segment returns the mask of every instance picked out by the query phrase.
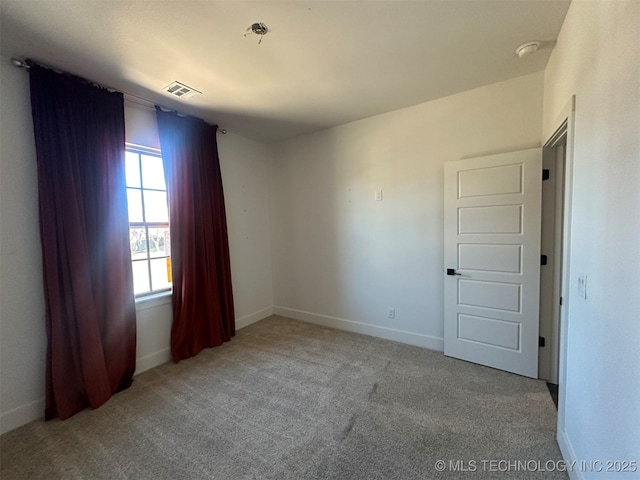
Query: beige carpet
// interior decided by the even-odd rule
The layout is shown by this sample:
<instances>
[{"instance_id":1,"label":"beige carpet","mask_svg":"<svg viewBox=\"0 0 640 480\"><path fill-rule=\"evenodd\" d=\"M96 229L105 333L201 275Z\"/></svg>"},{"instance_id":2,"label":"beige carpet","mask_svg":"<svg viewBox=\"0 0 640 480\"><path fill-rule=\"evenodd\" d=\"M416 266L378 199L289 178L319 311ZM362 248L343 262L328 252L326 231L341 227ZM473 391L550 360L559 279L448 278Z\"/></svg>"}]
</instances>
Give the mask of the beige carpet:
<instances>
[{"instance_id":1,"label":"beige carpet","mask_svg":"<svg viewBox=\"0 0 640 480\"><path fill-rule=\"evenodd\" d=\"M445 357L439 353L366 336L326 329L275 316L241 330L231 342L179 364L166 364L135 377L134 385L97 410L83 412L66 421L34 422L0 437L0 477L4 479L326 479L517 479L568 478L563 472L531 472L533 463L561 460L555 437L556 412L545 383ZM504 462L529 461L528 468L516 470ZM434 466L437 459L446 461L445 471L439 473ZM460 469L475 466L475 472L452 471L450 461Z\"/></svg>"}]
</instances>

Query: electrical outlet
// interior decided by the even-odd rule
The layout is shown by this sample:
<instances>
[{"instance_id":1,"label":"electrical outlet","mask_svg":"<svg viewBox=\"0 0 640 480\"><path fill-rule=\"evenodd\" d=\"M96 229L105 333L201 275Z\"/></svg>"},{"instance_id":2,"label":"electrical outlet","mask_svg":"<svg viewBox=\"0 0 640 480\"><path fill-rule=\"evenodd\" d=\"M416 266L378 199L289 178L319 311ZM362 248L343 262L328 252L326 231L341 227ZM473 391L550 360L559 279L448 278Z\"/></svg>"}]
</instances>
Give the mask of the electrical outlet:
<instances>
[{"instance_id":1,"label":"electrical outlet","mask_svg":"<svg viewBox=\"0 0 640 480\"><path fill-rule=\"evenodd\" d=\"M577 279L577 281L578 295L584 299L587 299L587 280L588 276L585 274L579 273Z\"/></svg>"},{"instance_id":2,"label":"electrical outlet","mask_svg":"<svg viewBox=\"0 0 640 480\"><path fill-rule=\"evenodd\" d=\"M394 319L395 317L395 308L390 308L392 307L388 308L388 318L390 319Z\"/></svg>"},{"instance_id":3,"label":"electrical outlet","mask_svg":"<svg viewBox=\"0 0 640 480\"><path fill-rule=\"evenodd\" d=\"M382 194L382 190L377 190L375 193L375 200L378 201L382 201L383 197Z\"/></svg>"}]
</instances>

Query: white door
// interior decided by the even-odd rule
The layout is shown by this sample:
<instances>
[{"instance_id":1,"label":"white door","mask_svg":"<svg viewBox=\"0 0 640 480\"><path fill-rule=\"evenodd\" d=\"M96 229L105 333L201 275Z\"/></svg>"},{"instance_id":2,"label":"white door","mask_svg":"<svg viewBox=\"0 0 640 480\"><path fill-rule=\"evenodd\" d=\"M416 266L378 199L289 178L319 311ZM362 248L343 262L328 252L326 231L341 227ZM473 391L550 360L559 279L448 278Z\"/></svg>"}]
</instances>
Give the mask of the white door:
<instances>
[{"instance_id":1,"label":"white door","mask_svg":"<svg viewBox=\"0 0 640 480\"><path fill-rule=\"evenodd\" d=\"M445 163L444 207L445 231L444 343L446 355L527 376L537 378L538 366L538 344L542 150L538 148Z\"/></svg>"}]
</instances>

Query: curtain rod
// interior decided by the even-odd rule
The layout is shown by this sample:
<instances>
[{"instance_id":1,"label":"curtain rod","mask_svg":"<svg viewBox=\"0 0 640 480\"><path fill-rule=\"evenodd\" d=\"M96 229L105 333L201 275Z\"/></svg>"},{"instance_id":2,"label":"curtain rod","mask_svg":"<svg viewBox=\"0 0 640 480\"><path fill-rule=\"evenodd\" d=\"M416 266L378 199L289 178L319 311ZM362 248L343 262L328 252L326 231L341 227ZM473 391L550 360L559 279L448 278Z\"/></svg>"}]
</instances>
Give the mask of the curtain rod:
<instances>
[{"instance_id":1,"label":"curtain rod","mask_svg":"<svg viewBox=\"0 0 640 480\"><path fill-rule=\"evenodd\" d=\"M105 87L111 90L117 91L121 93L125 96L124 100L141 106L147 108L151 109L155 111L155 103L148 100L142 97L133 94L108 87ZM11 58L11 62L15 67L22 68L28 70L32 67L29 63L19 58L15 57ZM218 130L221 134L226 134L227 130L219 127ZM162 105L157 105L165 110L176 111L173 109L171 109ZM148 103L143 103L132 100L132 98L140 100ZM53 70L57 70L57 69L43 65L43 67L52 69Z\"/></svg>"}]
</instances>

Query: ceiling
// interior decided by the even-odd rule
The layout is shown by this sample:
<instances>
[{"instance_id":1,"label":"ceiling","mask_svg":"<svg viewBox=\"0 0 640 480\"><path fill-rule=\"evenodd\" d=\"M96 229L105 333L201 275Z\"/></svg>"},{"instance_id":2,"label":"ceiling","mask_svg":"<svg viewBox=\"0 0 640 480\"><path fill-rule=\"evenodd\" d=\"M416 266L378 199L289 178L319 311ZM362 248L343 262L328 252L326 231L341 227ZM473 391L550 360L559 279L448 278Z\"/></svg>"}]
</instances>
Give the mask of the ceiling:
<instances>
[{"instance_id":1,"label":"ceiling","mask_svg":"<svg viewBox=\"0 0 640 480\"><path fill-rule=\"evenodd\" d=\"M196 115L236 133L263 142L272 142L431 100L544 69L567 10L569 0L328 1L155 1L135 0L63 1L0 0L0 49L3 55L28 58L80 75L101 84L189 114ZM174 98L160 90L176 79L204 93L184 101ZM543 40L541 50L521 60L513 51L528 40ZM257 35L242 36L253 22L264 22L270 30L259 46Z\"/></svg>"}]
</instances>

